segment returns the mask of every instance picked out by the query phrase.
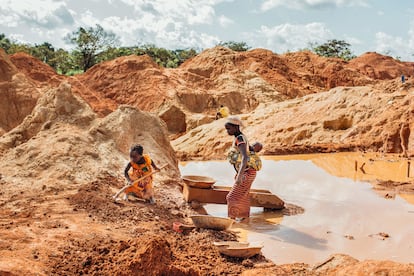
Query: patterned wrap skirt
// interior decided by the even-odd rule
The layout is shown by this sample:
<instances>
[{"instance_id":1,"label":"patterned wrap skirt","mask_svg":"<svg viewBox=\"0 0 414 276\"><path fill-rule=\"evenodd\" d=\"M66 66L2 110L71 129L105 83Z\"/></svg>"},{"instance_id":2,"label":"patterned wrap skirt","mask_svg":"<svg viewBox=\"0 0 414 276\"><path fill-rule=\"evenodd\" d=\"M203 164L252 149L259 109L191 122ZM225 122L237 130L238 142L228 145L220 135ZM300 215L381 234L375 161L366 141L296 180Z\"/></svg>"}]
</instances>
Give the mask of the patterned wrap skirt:
<instances>
[{"instance_id":1,"label":"patterned wrap skirt","mask_svg":"<svg viewBox=\"0 0 414 276\"><path fill-rule=\"evenodd\" d=\"M228 209L228 217L233 218L248 218L250 215L250 196L249 194L250 188L256 176L256 170L250 168L243 172L242 178L242 182L239 184L234 184L232 188L226 197L227 201Z\"/></svg>"}]
</instances>

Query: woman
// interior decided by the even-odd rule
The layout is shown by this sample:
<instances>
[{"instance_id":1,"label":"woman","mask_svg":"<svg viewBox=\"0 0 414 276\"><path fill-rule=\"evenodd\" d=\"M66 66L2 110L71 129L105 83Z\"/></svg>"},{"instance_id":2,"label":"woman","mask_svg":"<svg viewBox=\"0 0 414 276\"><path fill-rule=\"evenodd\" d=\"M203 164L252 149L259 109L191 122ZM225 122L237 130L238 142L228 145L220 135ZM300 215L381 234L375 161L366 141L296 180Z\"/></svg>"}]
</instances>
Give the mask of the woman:
<instances>
[{"instance_id":1,"label":"woman","mask_svg":"<svg viewBox=\"0 0 414 276\"><path fill-rule=\"evenodd\" d=\"M233 219L240 219L240 221L247 221L250 214L250 196L249 194L250 188L256 176L256 170L248 166L248 152L249 146L246 138L240 130L242 126L242 121L236 116L231 116L227 118L225 126L227 133L235 137L232 146L236 152L241 155L240 165L234 168L238 168L234 184L226 198L228 207L228 216Z\"/></svg>"}]
</instances>

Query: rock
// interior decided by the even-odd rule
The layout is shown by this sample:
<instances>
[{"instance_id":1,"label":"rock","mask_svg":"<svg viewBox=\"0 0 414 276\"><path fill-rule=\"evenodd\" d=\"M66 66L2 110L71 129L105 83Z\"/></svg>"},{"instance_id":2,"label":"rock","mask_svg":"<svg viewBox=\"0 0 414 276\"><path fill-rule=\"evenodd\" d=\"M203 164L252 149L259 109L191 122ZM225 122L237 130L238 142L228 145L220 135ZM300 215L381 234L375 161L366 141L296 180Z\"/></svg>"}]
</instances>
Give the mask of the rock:
<instances>
[{"instance_id":1,"label":"rock","mask_svg":"<svg viewBox=\"0 0 414 276\"><path fill-rule=\"evenodd\" d=\"M184 112L176 106L174 105L171 106L160 111L159 114L160 118L167 124L167 129L172 133L182 133L186 131L187 127L186 120L186 116Z\"/></svg>"}]
</instances>

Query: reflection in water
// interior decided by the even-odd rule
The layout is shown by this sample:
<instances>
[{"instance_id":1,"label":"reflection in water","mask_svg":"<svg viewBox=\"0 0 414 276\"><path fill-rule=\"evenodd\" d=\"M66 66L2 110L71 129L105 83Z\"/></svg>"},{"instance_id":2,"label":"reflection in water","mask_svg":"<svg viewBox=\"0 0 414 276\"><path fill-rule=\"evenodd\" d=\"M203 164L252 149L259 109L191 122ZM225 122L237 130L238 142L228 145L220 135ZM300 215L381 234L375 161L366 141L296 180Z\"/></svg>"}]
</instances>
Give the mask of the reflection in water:
<instances>
[{"instance_id":1,"label":"reflection in water","mask_svg":"<svg viewBox=\"0 0 414 276\"><path fill-rule=\"evenodd\" d=\"M414 194L399 194L400 198L401 197L408 202L414 205Z\"/></svg>"},{"instance_id":2,"label":"reflection in water","mask_svg":"<svg viewBox=\"0 0 414 276\"><path fill-rule=\"evenodd\" d=\"M393 155L381 156L375 153L366 153L362 155L359 153L344 153L322 154L292 155L288 156L269 156L264 158L277 161L284 160L310 160L316 165L332 175L340 177L345 177L357 180L369 181L372 180L389 180L399 182L405 182L413 179L413 176L410 176L410 169L413 165L408 160L399 158Z\"/></svg>"},{"instance_id":3,"label":"reflection in water","mask_svg":"<svg viewBox=\"0 0 414 276\"><path fill-rule=\"evenodd\" d=\"M290 243L295 244L316 250L323 250L327 249L327 239L315 237L308 233L300 231L296 229L286 226L281 226L281 230L273 233L272 238L277 237L281 241L285 243Z\"/></svg>"},{"instance_id":4,"label":"reflection in water","mask_svg":"<svg viewBox=\"0 0 414 276\"><path fill-rule=\"evenodd\" d=\"M314 263L322 261L334 253L344 253L360 259L385 259L403 262L413 262L414 238L414 206L409 204L414 202L414 197L410 195L397 196L393 201L386 200L373 192L372 187L369 183L356 181L353 179L390 179L396 181L407 181L404 171L404 163L385 161L369 161L375 158L357 159L359 164L367 163L363 167L365 174L360 170L355 173L354 166L357 155L352 154L348 155L342 154L308 155L270 158L266 157L263 161L263 168L258 174L252 188L269 190L287 202L303 207L305 211L300 215L283 216L281 212L265 212L260 208L252 208L252 216L249 224L237 223L231 229L238 232L241 241L264 242L263 254L277 263L301 262ZM210 176L217 180L217 185L232 186L234 174L231 166L221 161L214 162L189 162L181 168L182 174L196 174ZM210 215L227 216L226 205L206 205L205 208ZM378 239L378 233L387 233L390 238ZM392 171L401 168L391 179ZM380 163L390 168L379 168ZM374 168L381 171L375 176ZM300 156L302 160L292 160Z\"/></svg>"}]
</instances>

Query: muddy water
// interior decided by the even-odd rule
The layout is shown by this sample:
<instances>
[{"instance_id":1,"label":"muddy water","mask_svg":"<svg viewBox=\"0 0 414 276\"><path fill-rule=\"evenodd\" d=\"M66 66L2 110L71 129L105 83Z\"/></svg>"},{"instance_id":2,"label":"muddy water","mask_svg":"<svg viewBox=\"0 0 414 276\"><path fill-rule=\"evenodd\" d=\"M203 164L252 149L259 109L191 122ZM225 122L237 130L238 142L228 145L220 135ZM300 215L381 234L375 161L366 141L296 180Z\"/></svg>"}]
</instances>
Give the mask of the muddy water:
<instances>
[{"instance_id":1,"label":"muddy water","mask_svg":"<svg viewBox=\"0 0 414 276\"><path fill-rule=\"evenodd\" d=\"M387 199L373 190L371 184L365 181L376 179L402 181L414 179L407 176L407 161L371 155L347 154L304 155L265 157L263 168L258 174L252 188L267 189L276 194L288 203L303 207L305 211L301 214L285 216L280 212L263 212L263 208L252 208L252 217L249 225L238 223L231 228L238 232L241 240L260 241L264 243L263 253L276 263L288 263L295 262L316 263L326 260L332 253L342 253L350 255L361 260L367 259L390 260L401 262L414 262L414 196L410 194L397 195L392 199ZM212 162L190 162L181 164L181 173L211 176L216 179L218 185L232 185L234 173L231 166L221 160ZM226 205L210 205L204 206L209 214L219 216L227 216Z\"/></svg>"}]
</instances>

